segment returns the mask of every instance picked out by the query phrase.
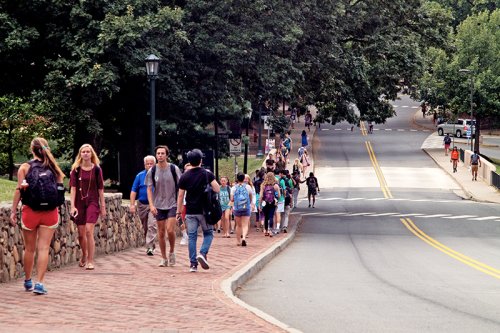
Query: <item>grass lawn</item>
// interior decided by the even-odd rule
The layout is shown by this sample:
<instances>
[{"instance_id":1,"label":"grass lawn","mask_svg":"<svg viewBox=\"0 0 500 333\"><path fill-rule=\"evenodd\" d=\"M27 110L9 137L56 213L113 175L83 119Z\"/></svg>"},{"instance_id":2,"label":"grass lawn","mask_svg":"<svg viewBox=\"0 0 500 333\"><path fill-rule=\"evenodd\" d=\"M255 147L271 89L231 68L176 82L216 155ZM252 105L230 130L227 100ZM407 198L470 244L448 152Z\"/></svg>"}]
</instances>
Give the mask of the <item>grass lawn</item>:
<instances>
[{"instance_id":1,"label":"grass lawn","mask_svg":"<svg viewBox=\"0 0 500 333\"><path fill-rule=\"evenodd\" d=\"M499 174L500 174L500 160L492 158L489 159L496 165L496 173Z\"/></svg>"},{"instance_id":2,"label":"grass lawn","mask_svg":"<svg viewBox=\"0 0 500 333\"><path fill-rule=\"evenodd\" d=\"M235 172L234 163L234 156L226 159L219 159L219 177L226 176L231 180L229 181L234 181L235 175L234 170ZM253 156L248 156L248 174L252 175L255 171L261 167L265 159L258 159ZM244 158L245 157L241 156L236 158L238 166L238 171L243 172L244 162Z\"/></svg>"},{"instance_id":3,"label":"grass lawn","mask_svg":"<svg viewBox=\"0 0 500 333\"><path fill-rule=\"evenodd\" d=\"M13 194L14 196L14 191L17 185L17 181L10 181L6 179L0 178L0 202L12 202Z\"/></svg>"}]
</instances>

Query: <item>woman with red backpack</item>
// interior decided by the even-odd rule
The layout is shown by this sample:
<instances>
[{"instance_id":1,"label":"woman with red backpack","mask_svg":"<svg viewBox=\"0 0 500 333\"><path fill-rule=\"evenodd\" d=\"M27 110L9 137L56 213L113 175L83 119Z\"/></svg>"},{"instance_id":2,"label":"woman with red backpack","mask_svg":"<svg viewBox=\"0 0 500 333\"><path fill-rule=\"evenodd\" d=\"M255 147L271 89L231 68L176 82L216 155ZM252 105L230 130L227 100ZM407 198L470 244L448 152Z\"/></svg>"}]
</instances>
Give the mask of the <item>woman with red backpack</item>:
<instances>
[{"instance_id":1,"label":"woman with red backpack","mask_svg":"<svg viewBox=\"0 0 500 333\"><path fill-rule=\"evenodd\" d=\"M277 181L273 172L268 172L265 176L263 183L261 185L258 208L260 212L264 213L264 230L265 236L269 236L272 237L272 233L268 232L273 229L273 219L277 204L277 199L280 195L280 189L277 183Z\"/></svg>"}]
</instances>

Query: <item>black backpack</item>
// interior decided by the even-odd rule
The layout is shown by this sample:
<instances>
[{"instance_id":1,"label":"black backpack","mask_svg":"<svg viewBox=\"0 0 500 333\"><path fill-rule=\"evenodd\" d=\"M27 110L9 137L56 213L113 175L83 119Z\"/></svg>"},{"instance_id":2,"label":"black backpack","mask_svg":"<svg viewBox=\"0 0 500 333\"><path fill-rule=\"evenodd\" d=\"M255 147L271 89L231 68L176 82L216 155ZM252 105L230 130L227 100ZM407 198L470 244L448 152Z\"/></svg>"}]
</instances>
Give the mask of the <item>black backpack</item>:
<instances>
[{"instance_id":1,"label":"black backpack","mask_svg":"<svg viewBox=\"0 0 500 333\"><path fill-rule=\"evenodd\" d=\"M204 170L206 178L206 184L203 196L203 208L204 214L207 224L214 225L218 223L222 216L222 211L218 197L217 193L213 191L212 187L208 179L208 171Z\"/></svg>"},{"instance_id":2,"label":"black backpack","mask_svg":"<svg viewBox=\"0 0 500 333\"><path fill-rule=\"evenodd\" d=\"M38 160L32 160L27 163L31 166L30 167L25 179L29 186L21 192L21 199L23 204L28 206L35 211L46 211L51 210L63 204L65 200L64 195L65 189L63 185L56 182L56 177L50 168L44 166L42 162Z\"/></svg>"}]
</instances>

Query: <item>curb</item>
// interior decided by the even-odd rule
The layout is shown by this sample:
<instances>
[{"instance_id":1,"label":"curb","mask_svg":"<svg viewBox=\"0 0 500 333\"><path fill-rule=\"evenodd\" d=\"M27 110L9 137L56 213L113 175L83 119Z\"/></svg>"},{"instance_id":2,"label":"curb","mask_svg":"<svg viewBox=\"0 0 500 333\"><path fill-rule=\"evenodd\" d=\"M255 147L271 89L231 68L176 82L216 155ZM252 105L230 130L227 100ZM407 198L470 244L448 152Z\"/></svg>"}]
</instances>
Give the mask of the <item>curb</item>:
<instances>
[{"instance_id":1,"label":"curb","mask_svg":"<svg viewBox=\"0 0 500 333\"><path fill-rule=\"evenodd\" d=\"M416 126L416 127L428 130L436 131L436 128L434 127L428 127L424 125L419 124L416 120L416 115L420 112L421 114L421 109L420 109L416 111L412 118L412 125Z\"/></svg>"},{"instance_id":2,"label":"curb","mask_svg":"<svg viewBox=\"0 0 500 333\"><path fill-rule=\"evenodd\" d=\"M457 179L450 174L448 170L447 170L438 163L427 150L428 149L422 149L435 163L438 166L444 171L451 177L452 177L455 182L459 185L462 190L466 195L465 197L455 192L454 193L466 200L471 200L479 202L488 202L489 204L489 201L485 201L479 200L473 196L471 192L466 189Z\"/></svg>"},{"instance_id":3,"label":"curb","mask_svg":"<svg viewBox=\"0 0 500 333\"><path fill-rule=\"evenodd\" d=\"M235 295L235 291L257 274L260 271L275 257L285 249L294 240L298 228L302 222L302 216L298 214L298 219L294 226L289 232L287 237L274 244L268 249L257 257L253 259L242 268L227 279L221 282L221 288L225 295L235 303L240 306L256 315L262 319L288 332L299 333L300 331L280 321L274 317L250 305L243 301Z\"/></svg>"}]
</instances>

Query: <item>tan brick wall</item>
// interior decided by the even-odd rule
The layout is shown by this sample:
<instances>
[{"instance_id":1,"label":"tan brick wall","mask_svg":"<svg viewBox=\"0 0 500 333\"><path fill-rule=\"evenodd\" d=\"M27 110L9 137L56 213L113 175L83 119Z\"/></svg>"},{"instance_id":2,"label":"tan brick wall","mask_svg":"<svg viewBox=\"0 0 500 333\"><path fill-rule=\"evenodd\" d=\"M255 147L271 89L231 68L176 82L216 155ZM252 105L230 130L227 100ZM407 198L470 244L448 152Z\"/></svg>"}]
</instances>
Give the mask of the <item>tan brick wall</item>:
<instances>
[{"instance_id":1,"label":"tan brick wall","mask_svg":"<svg viewBox=\"0 0 500 333\"><path fill-rule=\"evenodd\" d=\"M143 229L138 216L131 216L128 212L128 207L122 205L122 193L105 194L106 205L108 214L104 221L100 220L95 229L96 256L124 250L133 247L138 247L144 245ZM0 282L6 282L23 276L23 253L24 249L21 229L19 225L13 226L9 222L11 210L11 204L1 204L0 209ZM60 210L60 215L63 222L56 231L49 252L49 260L48 269L51 270L74 264L79 261L81 254L78 239L77 225L70 221L68 212L69 200Z\"/></svg>"}]
</instances>

